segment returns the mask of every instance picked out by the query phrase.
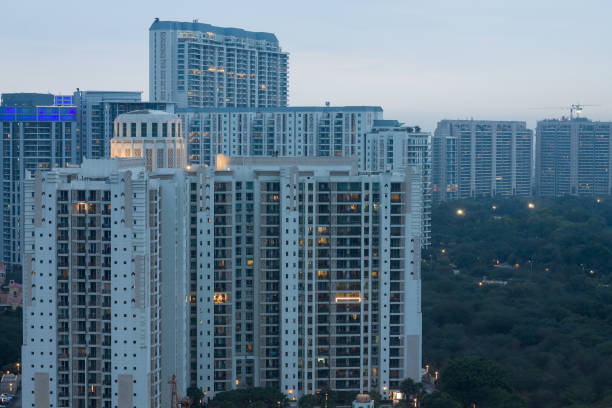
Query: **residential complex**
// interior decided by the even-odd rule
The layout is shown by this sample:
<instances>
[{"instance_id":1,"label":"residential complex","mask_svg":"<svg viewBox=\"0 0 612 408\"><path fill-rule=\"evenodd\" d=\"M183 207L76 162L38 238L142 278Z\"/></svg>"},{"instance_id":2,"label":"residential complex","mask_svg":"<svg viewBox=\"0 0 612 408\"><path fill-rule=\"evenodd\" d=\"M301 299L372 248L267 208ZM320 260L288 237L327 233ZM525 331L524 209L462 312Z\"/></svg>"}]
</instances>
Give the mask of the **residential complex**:
<instances>
[{"instance_id":1,"label":"residential complex","mask_svg":"<svg viewBox=\"0 0 612 408\"><path fill-rule=\"evenodd\" d=\"M411 167L393 171L360 172L355 158L230 158L217 159L216 166L188 165L177 156L185 152L178 116L166 112L142 111L120 115L115 121L111 152L117 159L84 160L82 166L34 173L26 182L24 346L23 351L25 406L161 406L170 393L166 379L175 374L183 395L188 385L200 386L208 398L220 391L251 386L280 388L291 400L326 388L362 392L374 389L389 397L404 378L420 379L421 355L420 259L422 232L422 173Z\"/></svg>"},{"instance_id":2,"label":"residential complex","mask_svg":"<svg viewBox=\"0 0 612 408\"><path fill-rule=\"evenodd\" d=\"M566 195L566 194L592 196L610 195L612 191L612 176L609 170L612 166L611 142L612 134L612 122L594 122L585 118L564 119L543 120L538 122L536 132L536 182L538 195L552 197Z\"/></svg>"},{"instance_id":3,"label":"residential complex","mask_svg":"<svg viewBox=\"0 0 612 408\"><path fill-rule=\"evenodd\" d=\"M532 191L532 154L533 132L526 128L525 122L511 121L449 120L443 120L438 123L432 142L433 158L433 192L434 200L447 200L494 196L530 195Z\"/></svg>"},{"instance_id":4,"label":"residential complex","mask_svg":"<svg viewBox=\"0 0 612 408\"><path fill-rule=\"evenodd\" d=\"M149 30L149 89L151 101L168 101L175 102L181 107L254 107L287 106L288 94L288 53L283 52L275 35L270 33L252 32L234 28L225 28L196 22L161 21L156 18Z\"/></svg>"},{"instance_id":5,"label":"residential complex","mask_svg":"<svg viewBox=\"0 0 612 408\"><path fill-rule=\"evenodd\" d=\"M0 214L0 230L2 235L0 241L0 259L4 261L9 270L21 265L21 253L23 222L22 189L26 171L42 170L65 166L76 161L77 152L76 108L72 106L53 106L53 96L45 94L5 94L2 99L6 103L16 103L16 106L0 105L0 129L1 133L0 154L0 167L2 174L2 190ZM34 105L39 101L50 102L50 106Z\"/></svg>"}]
</instances>

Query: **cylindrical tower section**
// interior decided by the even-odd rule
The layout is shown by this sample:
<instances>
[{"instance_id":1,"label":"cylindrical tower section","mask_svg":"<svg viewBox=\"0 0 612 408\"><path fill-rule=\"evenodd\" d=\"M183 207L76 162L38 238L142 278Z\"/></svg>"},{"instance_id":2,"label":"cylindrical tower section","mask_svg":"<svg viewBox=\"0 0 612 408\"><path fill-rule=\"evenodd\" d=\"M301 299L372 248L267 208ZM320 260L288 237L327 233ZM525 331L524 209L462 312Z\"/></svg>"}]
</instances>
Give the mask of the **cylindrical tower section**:
<instances>
[{"instance_id":1,"label":"cylindrical tower section","mask_svg":"<svg viewBox=\"0 0 612 408\"><path fill-rule=\"evenodd\" d=\"M147 170L152 171L159 168L184 168L186 164L186 150L185 141L182 135L182 121L177 115L162 111L152 110L138 110L119 115L114 122L114 136L111 142L111 158L144 158Z\"/></svg>"}]
</instances>

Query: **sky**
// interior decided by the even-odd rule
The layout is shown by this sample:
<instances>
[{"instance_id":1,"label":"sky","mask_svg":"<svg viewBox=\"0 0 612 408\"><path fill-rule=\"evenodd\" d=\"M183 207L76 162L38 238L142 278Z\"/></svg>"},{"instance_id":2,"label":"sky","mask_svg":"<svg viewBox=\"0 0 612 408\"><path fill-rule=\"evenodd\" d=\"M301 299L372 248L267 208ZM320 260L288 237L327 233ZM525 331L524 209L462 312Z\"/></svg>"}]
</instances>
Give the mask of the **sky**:
<instances>
[{"instance_id":1,"label":"sky","mask_svg":"<svg viewBox=\"0 0 612 408\"><path fill-rule=\"evenodd\" d=\"M432 131L440 119L478 119L523 120L532 128L538 119L567 115L571 103L598 105L584 108L584 116L599 120L612 120L612 2L607 0L510 0L469 1L465 0L368 0L248 1L112 0L98 1L57 0L53 2L35 0L27 2L5 2L0 23L0 92L47 92L70 95L77 87L83 90L140 90L148 100L148 30L154 19L188 21L196 20L214 25L275 33L284 51L290 52L290 105L323 105L327 100L333 105L377 105L383 107L385 119L394 119Z\"/></svg>"}]
</instances>

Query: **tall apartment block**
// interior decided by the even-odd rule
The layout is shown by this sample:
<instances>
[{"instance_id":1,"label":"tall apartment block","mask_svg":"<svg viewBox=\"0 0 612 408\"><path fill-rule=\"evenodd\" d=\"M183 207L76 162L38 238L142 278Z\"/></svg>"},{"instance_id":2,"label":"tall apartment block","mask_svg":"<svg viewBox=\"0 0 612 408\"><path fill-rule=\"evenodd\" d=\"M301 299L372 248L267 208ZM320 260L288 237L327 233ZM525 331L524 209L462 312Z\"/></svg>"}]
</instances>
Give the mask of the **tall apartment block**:
<instances>
[{"instance_id":1,"label":"tall apartment block","mask_svg":"<svg viewBox=\"0 0 612 408\"><path fill-rule=\"evenodd\" d=\"M23 183L26 171L42 170L65 166L76 161L77 152L76 108L72 106L61 106L53 105L53 95L43 94L4 94L3 104L0 108L0 129L1 133L0 158L2 177L2 195L0 199L0 230L2 235L0 241L0 256L9 269L21 266L23 218ZM35 105L40 102L46 102L50 105Z\"/></svg>"},{"instance_id":2,"label":"tall apartment block","mask_svg":"<svg viewBox=\"0 0 612 408\"><path fill-rule=\"evenodd\" d=\"M188 335L188 279L186 257L186 233L190 220L184 192L185 183L183 167L185 150L178 117L164 112L146 111L122 115L124 127L117 124L117 146L111 145L116 155L139 158L85 160L81 166L36 173L26 181L24 282L27 287L24 297L23 394L24 406L49 407L160 407L169 403L168 379L173 373L178 375L181 394L185 394L188 379L184 375L189 358L186 347Z\"/></svg>"},{"instance_id":3,"label":"tall apartment block","mask_svg":"<svg viewBox=\"0 0 612 408\"><path fill-rule=\"evenodd\" d=\"M113 136L113 125L115 118L121 114L137 110L144 110L148 109L174 112L174 104L163 102L141 102L141 92L119 91L86 91L76 90L72 98L77 110L78 163L85 157L90 159L105 158L110 157L110 141Z\"/></svg>"},{"instance_id":4,"label":"tall apartment block","mask_svg":"<svg viewBox=\"0 0 612 408\"><path fill-rule=\"evenodd\" d=\"M421 177L407 169L402 173L359 173L354 158L226 158L217 163L217 169L199 168L197 184L191 186L191 202L202 210L198 217L199 240L207 244L197 261L203 268L197 272L197 385L210 393L246 386L262 386L280 389L292 399L328 388L337 390L363 392L375 389L386 396L399 389L399 384L406 376L418 380L421 364L420 254L422 200Z\"/></svg>"},{"instance_id":5,"label":"tall apartment block","mask_svg":"<svg viewBox=\"0 0 612 408\"><path fill-rule=\"evenodd\" d=\"M526 128L525 122L511 121L449 120L439 121L432 141L433 159L433 192L434 200L448 200L490 196L531 195L531 189L533 132Z\"/></svg>"},{"instance_id":6,"label":"tall apartment block","mask_svg":"<svg viewBox=\"0 0 612 408\"><path fill-rule=\"evenodd\" d=\"M612 153L611 149L612 129L612 122L594 122L585 118L573 119L551 119L538 122L536 132L536 181L537 193L542 196L556 197L569 194L588 196L608 195L612 194L612 175L610 171L612 167Z\"/></svg>"},{"instance_id":7,"label":"tall apartment block","mask_svg":"<svg viewBox=\"0 0 612 408\"><path fill-rule=\"evenodd\" d=\"M374 120L372 128L366 135L366 141L364 169L371 171L401 170L409 167L422 174L423 214L423 244L427 247L430 243L432 195L431 186L431 134L427 132L422 132L418 126L413 127L407 126L395 120Z\"/></svg>"},{"instance_id":8,"label":"tall apartment block","mask_svg":"<svg viewBox=\"0 0 612 408\"><path fill-rule=\"evenodd\" d=\"M151 101L167 101L176 102L179 107L254 107L287 106L288 94L288 53L283 52L275 35L270 33L252 32L234 28L224 28L196 22L161 21L157 18L151 26L149 32L149 85Z\"/></svg>"}]
</instances>

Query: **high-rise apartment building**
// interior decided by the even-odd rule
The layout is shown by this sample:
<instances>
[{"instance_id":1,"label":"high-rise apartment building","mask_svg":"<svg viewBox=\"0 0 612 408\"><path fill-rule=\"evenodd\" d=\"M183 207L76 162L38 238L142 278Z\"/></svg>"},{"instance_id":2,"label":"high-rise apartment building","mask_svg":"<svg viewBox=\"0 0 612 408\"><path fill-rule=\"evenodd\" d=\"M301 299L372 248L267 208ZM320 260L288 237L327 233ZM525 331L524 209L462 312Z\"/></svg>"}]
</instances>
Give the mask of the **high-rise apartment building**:
<instances>
[{"instance_id":1,"label":"high-rise apartment building","mask_svg":"<svg viewBox=\"0 0 612 408\"><path fill-rule=\"evenodd\" d=\"M270 33L252 32L234 28L224 28L196 22L161 21L157 18L151 26L149 32L149 85L151 101L167 101L176 102L179 107L254 107L287 106L288 94L288 53L283 52L275 35Z\"/></svg>"},{"instance_id":2,"label":"high-rise apartment building","mask_svg":"<svg viewBox=\"0 0 612 408\"><path fill-rule=\"evenodd\" d=\"M537 193L542 196L556 197L568 194L589 196L608 195L612 194L612 175L610 171L612 167L612 122L594 122L585 118L563 119L554 119L538 121L536 132L536 183Z\"/></svg>"},{"instance_id":3,"label":"high-rise apartment building","mask_svg":"<svg viewBox=\"0 0 612 408\"><path fill-rule=\"evenodd\" d=\"M355 159L331 158L225 158L217 163L218 169L199 169L197 184L191 186L192 203L203 210L198 217L199 241L206 243L197 261L204 268L197 272L197 385L208 393L232 389L238 386L261 386L278 388L292 398L326 389L363 392L375 389L385 396L398 389L401 380L408 377L418 380L421 365L420 258L422 187L420 174L411 172L359 173Z\"/></svg>"},{"instance_id":4,"label":"high-rise apartment building","mask_svg":"<svg viewBox=\"0 0 612 408\"><path fill-rule=\"evenodd\" d=\"M174 112L174 104L162 101L158 102L141 102L141 92L119 91L86 91L76 90L72 98L77 110L78 163L84 158L94 159L110 157L110 141L113 136L113 125L115 118L121 114L137 110L145 110L150 109Z\"/></svg>"},{"instance_id":5,"label":"high-rise apartment building","mask_svg":"<svg viewBox=\"0 0 612 408\"><path fill-rule=\"evenodd\" d=\"M136 112L119 116L124 120L116 123L117 136L113 141L112 150L115 155L138 158L85 160L82 166L37 173L26 182L24 283L28 286L24 299L23 394L25 406L86 407L160 407L169 403L168 378L176 373L181 394L185 394L187 384L188 299L187 247L186 232L190 221L185 193L184 142L180 134L180 118L165 112Z\"/></svg>"},{"instance_id":6,"label":"high-rise apartment building","mask_svg":"<svg viewBox=\"0 0 612 408\"><path fill-rule=\"evenodd\" d=\"M0 166L2 174L2 190L0 214L0 230L2 235L0 241L0 256L9 269L21 266L21 253L23 222L23 182L26 171L42 170L65 166L76 161L77 153L76 107L72 106L38 106L33 104L42 100L53 103L53 95L41 94L10 94L2 97L5 103L17 103L18 106L0 105L0 130L1 134L0 153Z\"/></svg>"},{"instance_id":7,"label":"high-rise apartment building","mask_svg":"<svg viewBox=\"0 0 612 408\"><path fill-rule=\"evenodd\" d=\"M432 195L431 186L431 134L427 132L422 132L418 126L413 127L407 126L395 120L374 120L371 130L366 135L366 146L364 154L364 169L371 171L402 170L409 167L422 174L423 214L423 244L427 247L430 243Z\"/></svg>"},{"instance_id":8,"label":"high-rise apartment building","mask_svg":"<svg viewBox=\"0 0 612 408\"><path fill-rule=\"evenodd\" d=\"M438 123L432 142L433 158L433 192L434 200L448 200L490 196L530 195L532 191L531 183L532 173L532 154L533 134L531 130L526 128L525 122L511 121L443 120Z\"/></svg>"}]
</instances>

